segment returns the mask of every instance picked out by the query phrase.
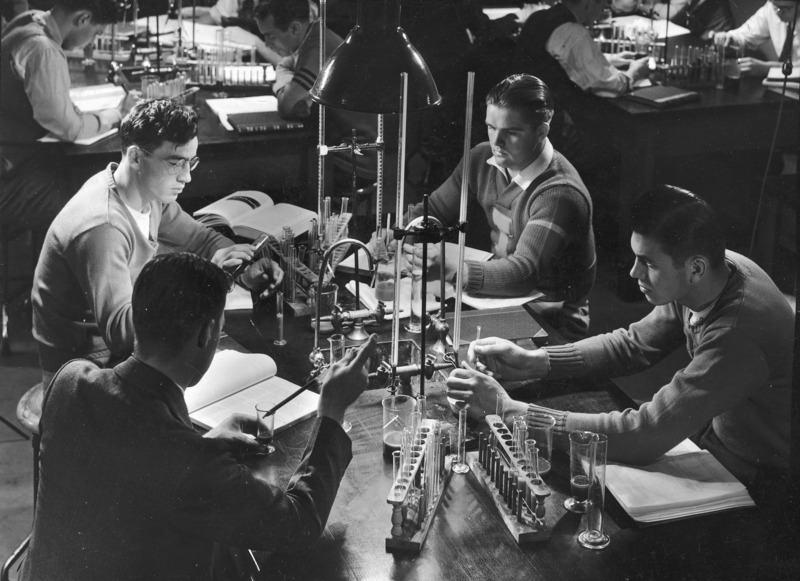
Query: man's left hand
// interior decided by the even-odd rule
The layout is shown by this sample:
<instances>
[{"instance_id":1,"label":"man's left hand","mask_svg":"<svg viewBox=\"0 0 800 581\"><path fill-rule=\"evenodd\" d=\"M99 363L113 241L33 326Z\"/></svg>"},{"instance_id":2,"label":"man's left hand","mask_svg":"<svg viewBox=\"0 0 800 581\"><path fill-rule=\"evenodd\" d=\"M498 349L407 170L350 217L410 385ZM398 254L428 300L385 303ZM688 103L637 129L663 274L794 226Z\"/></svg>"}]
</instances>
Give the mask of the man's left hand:
<instances>
[{"instance_id":1,"label":"man's left hand","mask_svg":"<svg viewBox=\"0 0 800 581\"><path fill-rule=\"evenodd\" d=\"M495 413L498 399L507 400L503 408L508 408L511 398L499 383L492 377L464 365L460 368L454 369L446 380L447 389L447 397L465 402L470 416L477 420L482 420L486 415Z\"/></svg>"},{"instance_id":2,"label":"man's left hand","mask_svg":"<svg viewBox=\"0 0 800 581\"><path fill-rule=\"evenodd\" d=\"M278 263L267 258L261 258L246 269L241 277L242 283L249 289L260 294L261 299L267 298L271 293L282 281L284 274Z\"/></svg>"},{"instance_id":3,"label":"man's left hand","mask_svg":"<svg viewBox=\"0 0 800 581\"><path fill-rule=\"evenodd\" d=\"M247 450L258 450L259 446L254 437L257 429L257 425L255 417L237 413L229 416L213 429L204 434L203 437L216 439L226 442L232 449Z\"/></svg>"},{"instance_id":4,"label":"man's left hand","mask_svg":"<svg viewBox=\"0 0 800 581\"><path fill-rule=\"evenodd\" d=\"M430 281L440 279L442 258L441 253L441 248L439 244L427 244L427 264L428 272L427 279ZM422 268L422 248L421 244L412 245L410 244L404 244L404 251L409 270L413 269L418 270ZM445 254L445 280L449 281L453 280L459 267L458 256L455 252Z\"/></svg>"}]
</instances>

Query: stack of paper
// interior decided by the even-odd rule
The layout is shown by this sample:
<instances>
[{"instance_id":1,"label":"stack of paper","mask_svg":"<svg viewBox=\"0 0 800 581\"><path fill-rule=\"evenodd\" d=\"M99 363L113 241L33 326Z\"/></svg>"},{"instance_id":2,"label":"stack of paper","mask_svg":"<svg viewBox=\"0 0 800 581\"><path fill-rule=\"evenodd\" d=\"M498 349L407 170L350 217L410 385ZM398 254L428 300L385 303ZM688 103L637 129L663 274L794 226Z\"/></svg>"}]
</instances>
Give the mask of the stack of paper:
<instances>
[{"instance_id":1,"label":"stack of paper","mask_svg":"<svg viewBox=\"0 0 800 581\"><path fill-rule=\"evenodd\" d=\"M400 305L401 305L399 317L404 318L410 317L411 313L411 278L402 278L400 286ZM375 290L364 283L359 283L360 302L368 309L375 309L378 304L378 300L375 295ZM426 299L426 312L434 312L439 310L440 306L438 299L429 292ZM346 284L346 288L355 296L355 281L350 281ZM394 316L391 314L387 314L384 320L391 320ZM394 303L390 301L386 304L390 306Z\"/></svg>"},{"instance_id":2,"label":"stack of paper","mask_svg":"<svg viewBox=\"0 0 800 581\"><path fill-rule=\"evenodd\" d=\"M645 466L633 466L609 463L606 472L606 483L608 489L632 518L640 523L655 523L696 516L729 509L756 506L745 487L709 452L702 450L689 440L685 440L652 464Z\"/></svg>"},{"instance_id":3,"label":"stack of paper","mask_svg":"<svg viewBox=\"0 0 800 581\"><path fill-rule=\"evenodd\" d=\"M235 130L228 120L228 116L237 113L274 112L278 111L278 106L277 97L270 95L261 95L248 97L216 99L207 99L206 103L211 110L217 115L222 125L229 131Z\"/></svg>"}]
</instances>

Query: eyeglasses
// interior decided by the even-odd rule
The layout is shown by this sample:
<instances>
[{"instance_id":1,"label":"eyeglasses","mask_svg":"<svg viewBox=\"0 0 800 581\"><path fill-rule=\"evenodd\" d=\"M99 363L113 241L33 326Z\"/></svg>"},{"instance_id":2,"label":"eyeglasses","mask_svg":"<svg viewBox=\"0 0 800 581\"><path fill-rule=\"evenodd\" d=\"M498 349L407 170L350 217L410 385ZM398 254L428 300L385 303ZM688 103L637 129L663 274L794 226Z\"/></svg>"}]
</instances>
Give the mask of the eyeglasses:
<instances>
[{"instance_id":1,"label":"eyeglasses","mask_svg":"<svg viewBox=\"0 0 800 581\"><path fill-rule=\"evenodd\" d=\"M175 161L164 159L150 151L140 147L139 149L145 153L152 156L157 159L168 165L167 171L169 175L177 175L181 173L188 164L188 169L191 171L195 170L199 163L199 157L194 157L190 159L182 159Z\"/></svg>"}]
</instances>

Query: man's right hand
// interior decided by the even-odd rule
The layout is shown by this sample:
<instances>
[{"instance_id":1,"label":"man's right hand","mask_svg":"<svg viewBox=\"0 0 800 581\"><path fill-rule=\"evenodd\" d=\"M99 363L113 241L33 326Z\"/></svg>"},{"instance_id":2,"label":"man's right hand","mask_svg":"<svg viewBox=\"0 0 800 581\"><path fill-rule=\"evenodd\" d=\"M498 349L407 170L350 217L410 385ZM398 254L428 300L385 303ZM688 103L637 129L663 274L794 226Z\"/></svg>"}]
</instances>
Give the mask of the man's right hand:
<instances>
[{"instance_id":1,"label":"man's right hand","mask_svg":"<svg viewBox=\"0 0 800 581\"><path fill-rule=\"evenodd\" d=\"M122 101L119 106L120 112L123 118L131 109L142 97L142 93L136 90L132 90L127 93L125 97Z\"/></svg>"},{"instance_id":2,"label":"man's right hand","mask_svg":"<svg viewBox=\"0 0 800 581\"><path fill-rule=\"evenodd\" d=\"M368 383L368 374L366 365L369 358L375 355L377 344L377 335L373 334L366 342L356 349L350 349L342 359L330 367L321 387L321 391L318 409L318 416L326 416L341 424L344 418L344 414L348 406L353 403L366 388Z\"/></svg>"},{"instance_id":3,"label":"man's right hand","mask_svg":"<svg viewBox=\"0 0 800 581\"><path fill-rule=\"evenodd\" d=\"M540 379L547 375L549 368L549 360L546 352L542 349L532 350L527 350L507 340L495 337L490 337L471 342L469 346L467 357L468 361L474 364L478 371L491 370L497 379L513 380Z\"/></svg>"},{"instance_id":4,"label":"man's right hand","mask_svg":"<svg viewBox=\"0 0 800 581\"><path fill-rule=\"evenodd\" d=\"M726 32L715 32L713 36L713 40L715 45L725 47L729 46L732 42L732 37Z\"/></svg>"},{"instance_id":5,"label":"man's right hand","mask_svg":"<svg viewBox=\"0 0 800 581\"><path fill-rule=\"evenodd\" d=\"M633 61L632 61L628 69L627 73L631 80L632 85L642 79L648 77L651 71L649 67L649 62L651 57L644 57Z\"/></svg>"}]
</instances>

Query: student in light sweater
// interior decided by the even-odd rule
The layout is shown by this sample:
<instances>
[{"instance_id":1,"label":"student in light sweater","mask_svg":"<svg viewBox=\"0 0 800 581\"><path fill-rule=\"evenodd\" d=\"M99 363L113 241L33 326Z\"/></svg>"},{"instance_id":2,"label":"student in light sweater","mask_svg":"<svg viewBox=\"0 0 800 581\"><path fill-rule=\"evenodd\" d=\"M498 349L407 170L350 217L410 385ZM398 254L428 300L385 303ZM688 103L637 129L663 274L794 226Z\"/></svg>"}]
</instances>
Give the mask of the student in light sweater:
<instances>
[{"instance_id":1,"label":"student in light sweater","mask_svg":"<svg viewBox=\"0 0 800 581\"><path fill-rule=\"evenodd\" d=\"M445 277L455 281L458 268L462 269L464 290L471 293L498 297L523 296L535 289L544 293L550 304L545 315L556 329L571 339L585 337L589 323L588 296L595 278L596 264L592 218L592 200L578 173L568 160L555 150L547 138L554 105L548 86L535 76L521 74L511 76L497 84L486 96L486 122L489 141L477 145L469 152L468 200L480 204L491 228L491 248L496 258L490 261L458 263L457 256L446 256ZM449 179L429 197L429 214L449 226L459 219L463 159ZM438 278L440 258L438 246L431 245L428 250L430 273ZM408 217L422 216L424 206L420 202ZM416 256L412 261L421 262L421 256Z\"/></svg>"},{"instance_id":2,"label":"student in light sweater","mask_svg":"<svg viewBox=\"0 0 800 581\"><path fill-rule=\"evenodd\" d=\"M500 338L481 339L470 345L468 358L478 369L456 369L448 380L448 396L468 402L471 415L479 419L495 409L497 397L507 399L505 419L537 409L555 416L555 444L566 448L568 433L574 430L587 430L608 434L608 460L636 464L649 463L688 437L709 451L748 487L787 475L789 463L794 318L790 306L766 273L748 258L726 250L722 228L710 206L690 192L670 186L659 186L640 197L631 212L631 245L636 258L630 274L637 280L642 293L655 307L646 317L624 329L569 344L528 351ZM496 380L588 377L612 377L631 374L651 366L684 344L692 361L638 408L609 413L570 413L512 400ZM496 374L493 378L480 372L487 367Z\"/></svg>"},{"instance_id":3,"label":"student in light sweater","mask_svg":"<svg viewBox=\"0 0 800 581\"><path fill-rule=\"evenodd\" d=\"M101 366L108 366L131 354L134 344L131 303L132 288L143 267L161 248L190 251L224 268L233 268L254 255L252 245L236 243L196 221L182 210L177 201L198 163L197 115L185 107L168 100L141 101L121 123L122 158L88 180L56 217L47 233L35 272L32 294L33 334L38 343L45 386L64 363L74 358L86 358ZM282 270L268 258L261 258L247 268L240 280L253 291L268 293L282 280Z\"/></svg>"}]
</instances>

